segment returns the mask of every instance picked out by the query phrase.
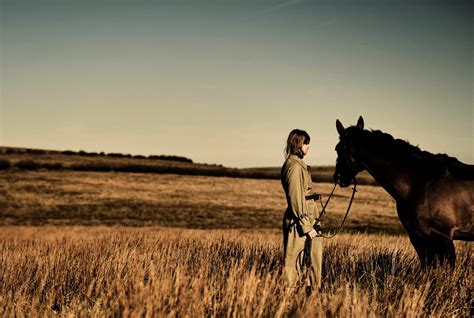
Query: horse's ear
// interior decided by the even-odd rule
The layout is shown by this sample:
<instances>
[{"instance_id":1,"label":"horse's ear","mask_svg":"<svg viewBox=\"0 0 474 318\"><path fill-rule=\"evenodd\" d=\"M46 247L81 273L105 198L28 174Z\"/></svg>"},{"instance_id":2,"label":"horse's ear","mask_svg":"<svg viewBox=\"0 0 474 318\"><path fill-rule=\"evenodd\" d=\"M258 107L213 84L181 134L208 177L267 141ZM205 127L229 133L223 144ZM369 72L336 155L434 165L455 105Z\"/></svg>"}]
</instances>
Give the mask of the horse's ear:
<instances>
[{"instance_id":1,"label":"horse's ear","mask_svg":"<svg viewBox=\"0 0 474 318\"><path fill-rule=\"evenodd\" d=\"M341 137L344 134L345 130L345 129L341 122L337 119L336 122L336 127L339 134Z\"/></svg>"},{"instance_id":2,"label":"horse's ear","mask_svg":"<svg viewBox=\"0 0 474 318\"><path fill-rule=\"evenodd\" d=\"M362 117L363 116L360 116L357 123L357 127L361 129L364 129L364 121Z\"/></svg>"}]
</instances>

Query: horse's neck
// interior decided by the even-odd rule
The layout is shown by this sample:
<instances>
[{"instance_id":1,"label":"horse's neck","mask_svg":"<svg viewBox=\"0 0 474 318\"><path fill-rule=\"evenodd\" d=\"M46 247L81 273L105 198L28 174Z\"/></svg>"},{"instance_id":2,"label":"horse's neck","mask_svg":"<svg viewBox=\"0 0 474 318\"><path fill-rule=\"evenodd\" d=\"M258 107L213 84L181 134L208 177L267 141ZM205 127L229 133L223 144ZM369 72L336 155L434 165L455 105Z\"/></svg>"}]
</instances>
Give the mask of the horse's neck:
<instances>
[{"instance_id":1,"label":"horse's neck","mask_svg":"<svg viewBox=\"0 0 474 318\"><path fill-rule=\"evenodd\" d=\"M374 178L389 194L397 200L406 200L412 192L414 184L413 180L417 173L415 165L411 166L398 160L391 160L389 159L377 150L370 152L363 152L363 158L360 158L363 165Z\"/></svg>"}]
</instances>

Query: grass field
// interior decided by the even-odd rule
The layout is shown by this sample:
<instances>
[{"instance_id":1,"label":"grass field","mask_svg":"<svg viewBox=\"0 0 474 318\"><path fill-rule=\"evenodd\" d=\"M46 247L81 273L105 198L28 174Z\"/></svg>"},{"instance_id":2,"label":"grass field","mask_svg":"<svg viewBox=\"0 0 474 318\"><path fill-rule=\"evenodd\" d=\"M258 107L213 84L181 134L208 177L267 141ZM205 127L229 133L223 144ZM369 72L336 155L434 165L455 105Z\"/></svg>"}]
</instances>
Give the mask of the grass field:
<instances>
[{"instance_id":1,"label":"grass field","mask_svg":"<svg viewBox=\"0 0 474 318\"><path fill-rule=\"evenodd\" d=\"M0 172L0 316L79 316L260 317L322 317L397 316L468 317L473 314L473 244L456 242L458 261L453 271L444 266L420 273L418 259L396 216L394 201L379 186L360 185L343 234L324 241L323 290L307 298L302 290L286 290L282 287L280 268L282 253L281 221L286 202L279 180L116 172L54 171L47 170L29 171L7 169ZM332 232L342 219L352 190L338 188L322 224L325 232ZM325 198L332 188L329 183L315 183L316 190Z\"/></svg>"},{"instance_id":2,"label":"grass field","mask_svg":"<svg viewBox=\"0 0 474 318\"><path fill-rule=\"evenodd\" d=\"M343 234L324 242L323 283L322 291L306 297L303 290L285 290L281 285L280 262L282 253L280 232L269 230L200 230L116 227L3 227L0 236L0 316L102 316L237 317L371 317L375 316L394 317L468 317L472 314L473 294L473 255L471 245L457 242L458 264L452 272L442 267L421 274L413 249L406 238L382 234Z\"/></svg>"},{"instance_id":3,"label":"grass field","mask_svg":"<svg viewBox=\"0 0 474 318\"><path fill-rule=\"evenodd\" d=\"M192 228L232 228L279 229L281 225L282 215L286 207L286 200L279 180L264 180L237 178L156 174L101 172L54 171L26 171L6 170L0 172L0 212L2 225L37 225L52 224L85 225L116 224L136 226L153 225ZM360 185L345 230L376 232L403 233L394 208L394 201L379 187ZM352 190L338 188L327 210L327 215L323 222L327 229L336 227L343 218ZM316 191L321 192L324 201L332 188L331 184L315 183Z\"/></svg>"}]
</instances>

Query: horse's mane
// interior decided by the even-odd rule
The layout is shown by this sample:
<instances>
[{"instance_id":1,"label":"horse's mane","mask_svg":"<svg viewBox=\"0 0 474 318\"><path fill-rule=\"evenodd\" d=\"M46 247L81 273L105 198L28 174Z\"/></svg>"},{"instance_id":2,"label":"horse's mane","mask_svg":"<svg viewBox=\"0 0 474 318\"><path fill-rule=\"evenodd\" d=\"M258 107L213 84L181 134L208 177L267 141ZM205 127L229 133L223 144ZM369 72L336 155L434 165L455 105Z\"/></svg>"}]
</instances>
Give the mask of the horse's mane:
<instances>
[{"instance_id":1,"label":"horse's mane","mask_svg":"<svg viewBox=\"0 0 474 318\"><path fill-rule=\"evenodd\" d=\"M457 158L451 157L446 154L434 154L430 152L422 150L417 146L412 145L407 141L399 139L395 139L391 134L386 133L379 130L364 130L365 134L370 136L371 141L375 143L384 150L401 156L412 155L416 156L422 159L439 161L439 160L447 162L454 161L458 161Z\"/></svg>"},{"instance_id":2,"label":"horse's mane","mask_svg":"<svg viewBox=\"0 0 474 318\"><path fill-rule=\"evenodd\" d=\"M449 156L446 154L434 154L430 152L422 150L417 146L412 145L407 141L399 139L395 139L392 135L383 132L379 130L363 130L363 135L369 139L371 144L376 145L378 149L386 153L388 153L394 158L403 161L417 161L422 167L434 172L443 173L447 171L454 177L458 179L470 180L474 180L474 165L468 165L461 162L456 158Z\"/></svg>"}]
</instances>

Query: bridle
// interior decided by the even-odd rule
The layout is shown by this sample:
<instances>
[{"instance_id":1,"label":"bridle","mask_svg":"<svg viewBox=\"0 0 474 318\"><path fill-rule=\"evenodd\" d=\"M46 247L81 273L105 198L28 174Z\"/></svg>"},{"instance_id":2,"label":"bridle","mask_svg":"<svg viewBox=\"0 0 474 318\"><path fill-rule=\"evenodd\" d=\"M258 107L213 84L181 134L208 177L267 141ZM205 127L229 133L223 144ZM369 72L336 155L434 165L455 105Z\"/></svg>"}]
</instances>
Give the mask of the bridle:
<instances>
[{"instance_id":1,"label":"bridle","mask_svg":"<svg viewBox=\"0 0 474 318\"><path fill-rule=\"evenodd\" d=\"M352 190L352 194L344 217L340 225L337 229L335 233L331 235L318 235L325 238L331 238L337 235L341 230L346 220L353 202L355 196L357 184L355 175L358 173L356 166L355 160L348 154L346 145L341 139L340 143L346 162L347 167L351 170L352 179L354 186ZM339 174L335 180L334 186L327 199L324 205L322 204L321 197L319 200L322 207L322 211L319 215L318 219L321 219L324 215L326 211L326 208L329 202L332 197L339 182L338 183Z\"/></svg>"},{"instance_id":2,"label":"bridle","mask_svg":"<svg viewBox=\"0 0 474 318\"><path fill-rule=\"evenodd\" d=\"M359 171L357 168L357 164L354 158L349 154L346 143L341 139L341 140L338 145L342 148L341 150L343 154L345 162L344 162L346 170L347 168L352 177L352 179L355 179L355 177ZM336 182L340 181L339 176L340 174L337 175L338 179L337 178ZM339 146L336 146L336 150L337 148ZM336 166L337 168L337 163Z\"/></svg>"}]
</instances>

